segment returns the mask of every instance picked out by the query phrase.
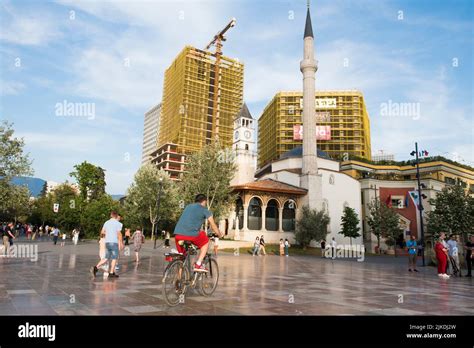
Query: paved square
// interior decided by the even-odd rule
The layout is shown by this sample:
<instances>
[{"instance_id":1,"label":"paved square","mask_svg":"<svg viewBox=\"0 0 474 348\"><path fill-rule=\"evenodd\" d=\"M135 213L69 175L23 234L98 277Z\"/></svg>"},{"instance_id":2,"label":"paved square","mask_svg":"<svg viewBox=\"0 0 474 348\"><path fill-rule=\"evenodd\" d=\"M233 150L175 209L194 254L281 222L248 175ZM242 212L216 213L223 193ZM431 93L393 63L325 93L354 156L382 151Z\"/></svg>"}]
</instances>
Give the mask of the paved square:
<instances>
[{"instance_id":1,"label":"paved square","mask_svg":"<svg viewBox=\"0 0 474 348\"><path fill-rule=\"evenodd\" d=\"M235 256L231 253L221 253L218 258L220 277L218 288L212 297L206 298L192 292L188 293L184 304L171 308L164 303L161 294L161 279L165 265L163 248L153 250L150 241L143 248L141 264L135 265L131 256L120 256L120 278L115 280L104 279L100 274L93 280L88 269L98 261L98 244L88 240L77 245L55 246L48 242L39 242L37 263L26 259L0 258L0 315L238 315L474 315L473 278L438 279L434 267L420 267L421 272L417 274L407 272L406 259L402 257L367 257L365 262L342 260L330 260L309 256L280 257L275 255L255 257L245 254Z\"/></svg>"}]
</instances>

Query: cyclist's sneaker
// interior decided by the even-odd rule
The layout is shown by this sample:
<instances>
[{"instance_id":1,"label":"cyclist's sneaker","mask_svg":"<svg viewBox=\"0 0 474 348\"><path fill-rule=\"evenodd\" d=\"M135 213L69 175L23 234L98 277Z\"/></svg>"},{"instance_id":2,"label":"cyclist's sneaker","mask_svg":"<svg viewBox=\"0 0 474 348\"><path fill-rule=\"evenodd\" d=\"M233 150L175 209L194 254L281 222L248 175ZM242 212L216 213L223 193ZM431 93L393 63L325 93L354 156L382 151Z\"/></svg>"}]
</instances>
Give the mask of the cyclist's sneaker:
<instances>
[{"instance_id":1,"label":"cyclist's sneaker","mask_svg":"<svg viewBox=\"0 0 474 348\"><path fill-rule=\"evenodd\" d=\"M199 265L195 263L194 266L194 271L197 272L201 272L205 273L209 271L207 269L203 264Z\"/></svg>"}]
</instances>

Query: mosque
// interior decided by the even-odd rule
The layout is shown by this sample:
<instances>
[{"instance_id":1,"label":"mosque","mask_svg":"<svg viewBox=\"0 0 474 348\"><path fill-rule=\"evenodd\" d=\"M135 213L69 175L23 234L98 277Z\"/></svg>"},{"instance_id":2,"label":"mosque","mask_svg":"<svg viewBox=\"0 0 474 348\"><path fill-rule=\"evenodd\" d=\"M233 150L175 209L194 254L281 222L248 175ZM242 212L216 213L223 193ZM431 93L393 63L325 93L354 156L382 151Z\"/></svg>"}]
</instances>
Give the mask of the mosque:
<instances>
[{"instance_id":1,"label":"mosque","mask_svg":"<svg viewBox=\"0 0 474 348\"><path fill-rule=\"evenodd\" d=\"M353 208L360 218L361 214L361 186L358 180L340 171L340 162L331 159L324 153L317 150L317 139L315 95L315 75L318 67L314 55L314 39L309 6L308 7L305 26L303 43L304 47L300 68L303 78L303 132L302 147L295 148L283 154L277 159L256 170L256 145L254 141L255 123L245 104L234 124L234 136L233 147L236 153L237 172L231 184L237 196L234 209L227 220L226 228L228 236L236 240L253 241L256 236L264 235L266 242L273 243L286 238L291 242L295 241L294 234L297 221L305 204L312 209L325 210L330 218L326 240L334 238L340 244L349 244L349 239L340 234L341 217L346 206ZM353 244L362 244L362 236L353 240Z\"/></svg>"}]
</instances>

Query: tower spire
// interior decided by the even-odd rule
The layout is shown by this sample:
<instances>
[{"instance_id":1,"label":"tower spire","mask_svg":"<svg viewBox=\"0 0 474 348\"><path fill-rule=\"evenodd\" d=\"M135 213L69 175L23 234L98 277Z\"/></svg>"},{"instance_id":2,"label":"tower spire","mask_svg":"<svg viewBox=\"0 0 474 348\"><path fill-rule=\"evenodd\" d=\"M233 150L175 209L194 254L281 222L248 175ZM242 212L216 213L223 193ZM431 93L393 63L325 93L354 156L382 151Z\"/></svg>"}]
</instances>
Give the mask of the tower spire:
<instances>
[{"instance_id":1,"label":"tower spire","mask_svg":"<svg viewBox=\"0 0 474 348\"><path fill-rule=\"evenodd\" d=\"M309 0L308 0L307 5L307 9L306 22L305 27L304 38L309 37L310 37L314 38L313 34L312 25L310 14L310 7Z\"/></svg>"}]
</instances>

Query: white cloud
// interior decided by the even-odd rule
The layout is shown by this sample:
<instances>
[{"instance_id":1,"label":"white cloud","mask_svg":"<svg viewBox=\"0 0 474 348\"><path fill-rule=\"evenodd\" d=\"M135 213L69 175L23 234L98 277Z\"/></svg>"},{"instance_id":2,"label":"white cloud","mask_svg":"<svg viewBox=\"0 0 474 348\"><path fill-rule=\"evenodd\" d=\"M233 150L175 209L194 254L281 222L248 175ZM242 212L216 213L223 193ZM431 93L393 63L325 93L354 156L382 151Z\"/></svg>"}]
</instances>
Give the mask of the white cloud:
<instances>
[{"instance_id":1,"label":"white cloud","mask_svg":"<svg viewBox=\"0 0 474 348\"><path fill-rule=\"evenodd\" d=\"M1 81L0 84L0 96L13 95L17 95L26 87L23 83L19 82L11 81Z\"/></svg>"},{"instance_id":2,"label":"white cloud","mask_svg":"<svg viewBox=\"0 0 474 348\"><path fill-rule=\"evenodd\" d=\"M2 23L0 30L0 39L12 43L22 45L43 45L62 36L55 25L56 21L45 13L37 13L31 14L20 13L7 3L2 3L0 9L0 16Z\"/></svg>"}]
</instances>

